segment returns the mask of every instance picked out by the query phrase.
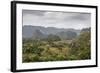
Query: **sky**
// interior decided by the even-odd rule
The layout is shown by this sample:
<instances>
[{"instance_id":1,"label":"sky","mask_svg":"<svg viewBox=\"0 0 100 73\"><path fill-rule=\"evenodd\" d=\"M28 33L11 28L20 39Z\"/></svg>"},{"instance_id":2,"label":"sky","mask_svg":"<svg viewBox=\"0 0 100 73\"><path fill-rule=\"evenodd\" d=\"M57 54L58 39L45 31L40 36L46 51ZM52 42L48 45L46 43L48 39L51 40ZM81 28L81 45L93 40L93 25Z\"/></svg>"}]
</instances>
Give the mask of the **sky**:
<instances>
[{"instance_id":1,"label":"sky","mask_svg":"<svg viewBox=\"0 0 100 73\"><path fill-rule=\"evenodd\" d=\"M58 11L60 12L52 11L47 11L33 10L23 10L23 26L26 25L40 26L47 27L51 27L62 28L66 28L64 29L68 28L79 29L87 28L91 26L91 14L89 13L80 13L76 12L78 13L74 12L62 12Z\"/></svg>"}]
</instances>

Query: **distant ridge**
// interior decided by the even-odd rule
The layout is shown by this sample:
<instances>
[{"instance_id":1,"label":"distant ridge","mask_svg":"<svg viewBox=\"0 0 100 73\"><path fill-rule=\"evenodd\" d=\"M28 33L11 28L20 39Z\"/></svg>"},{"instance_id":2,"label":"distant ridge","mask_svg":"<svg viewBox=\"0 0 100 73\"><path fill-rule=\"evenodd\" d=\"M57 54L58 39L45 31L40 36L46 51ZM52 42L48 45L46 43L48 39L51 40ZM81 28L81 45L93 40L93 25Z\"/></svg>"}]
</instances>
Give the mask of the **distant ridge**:
<instances>
[{"instance_id":1,"label":"distant ridge","mask_svg":"<svg viewBox=\"0 0 100 73\"><path fill-rule=\"evenodd\" d=\"M61 38L68 38L69 36L68 37L69 33L71 38L71 33L75 33L74 34L76 33L78 35L81 31L82 30L78 30L70 28L67 29L63 28L50 27L36 26L28 25L24 25L22 28L22 37L25 38L34 38L35 40L36 36L38 38L45 38L46 36L51 34L60 36ZM72 34L72 36L73 36L73 35ZM64 37L62 37L62 36L63 36Z\"/></svg>"}]
</instances>

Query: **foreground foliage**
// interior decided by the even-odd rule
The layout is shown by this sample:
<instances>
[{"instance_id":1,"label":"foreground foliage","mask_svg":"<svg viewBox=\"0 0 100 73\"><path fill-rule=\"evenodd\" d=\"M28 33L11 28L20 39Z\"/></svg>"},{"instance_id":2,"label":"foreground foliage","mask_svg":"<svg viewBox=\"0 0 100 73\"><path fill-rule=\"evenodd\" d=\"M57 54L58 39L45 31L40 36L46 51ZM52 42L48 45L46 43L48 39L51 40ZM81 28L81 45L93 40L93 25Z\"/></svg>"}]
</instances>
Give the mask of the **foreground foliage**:
<instances>
[{"instance_id":1,"label":"foreground foliage","mask_svg":"<svg viewBox=\"0 0 100 73\"><path fill-rule=\"evenodd\" d=\"M72 60L81 60L90 59L91 57L91 52L90 45L91 47L90 43L91 43L90 39L91 35L90 37L90 32L81 32L81 34L79 36L72 40L63 40L58 37L59 36L54 36L50 35L49 38L45 39L40 40L42 39L35 40L31 39L25 40L27 39L23 39L23 55L21 56L23 56L22 60L23 58L23 62L36 62L51 61L57 61Z\"/></svg>"}]
</instances>

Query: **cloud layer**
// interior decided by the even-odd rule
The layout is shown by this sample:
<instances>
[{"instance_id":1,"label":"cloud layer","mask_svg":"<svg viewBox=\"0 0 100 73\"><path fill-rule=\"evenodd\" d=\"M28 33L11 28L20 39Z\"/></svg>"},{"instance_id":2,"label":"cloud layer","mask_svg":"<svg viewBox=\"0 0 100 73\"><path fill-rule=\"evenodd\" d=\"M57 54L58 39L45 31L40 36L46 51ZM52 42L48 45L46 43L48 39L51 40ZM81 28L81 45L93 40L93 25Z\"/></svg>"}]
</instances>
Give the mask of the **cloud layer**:
<instances>
[{"instance_id":1,"label":"cloud layer","mask_svg":"<svg viewBox=\"0 0 100 73\"><path fill-rule=\"evenodd\" d=\"M80 29L90 27L91 23L91 14L89 13L82 13L68 12L61 12L47 11L42 11L28 10L23 10L23 25L28 25L39 26L50 27L65 28L69 28Z\"/></svg>"}]
</instances>

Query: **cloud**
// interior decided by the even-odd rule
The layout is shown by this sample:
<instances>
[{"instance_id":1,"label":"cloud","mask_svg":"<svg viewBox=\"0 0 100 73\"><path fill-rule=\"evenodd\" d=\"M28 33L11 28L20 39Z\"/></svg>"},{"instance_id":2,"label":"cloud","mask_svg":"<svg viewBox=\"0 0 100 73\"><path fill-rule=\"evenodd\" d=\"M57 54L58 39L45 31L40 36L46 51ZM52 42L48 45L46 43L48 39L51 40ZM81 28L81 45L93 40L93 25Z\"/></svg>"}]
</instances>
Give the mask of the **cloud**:
<instances>
[{"instance_id":1,"label":"cloud","mask_svg":"<svg viewBox=\"0 0 100 73\"><path fill-rule=\"evenodd\" d=\"M89 13L82 13L68 12L61 12L47 11L42 11L28 10L23 10L23 25L30 25L37 26L52 27L63 28L67 28L82 29L83 28L90 27L91 21L91 14Z\"/></svg>"}]
</instances>

